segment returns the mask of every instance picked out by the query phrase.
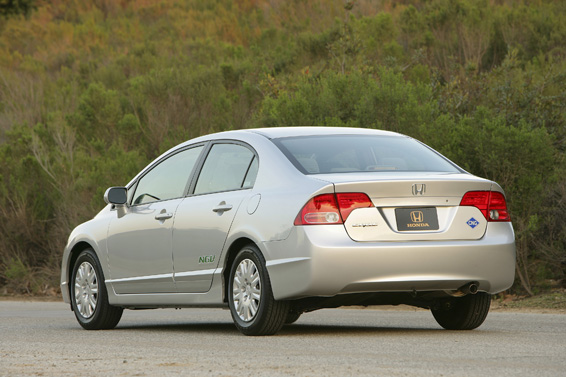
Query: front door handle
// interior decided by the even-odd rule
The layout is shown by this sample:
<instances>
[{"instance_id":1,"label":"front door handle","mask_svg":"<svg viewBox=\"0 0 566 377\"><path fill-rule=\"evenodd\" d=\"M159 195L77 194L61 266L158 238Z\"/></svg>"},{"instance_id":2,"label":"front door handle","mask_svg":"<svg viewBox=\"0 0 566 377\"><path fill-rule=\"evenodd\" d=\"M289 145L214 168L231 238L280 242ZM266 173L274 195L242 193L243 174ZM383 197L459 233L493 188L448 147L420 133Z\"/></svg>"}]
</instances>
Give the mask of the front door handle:
<instances>
[{"instance_id":1,"label":"front door handle","mask_svg":"<svg viewBox=\"0 0 566 377\"><path fill-rule=\"evenodd\" d=\"M226 202L225 201L221 201L216 207L215 206L212 210L217 213L222 213L230 210L234 207L230 204L226 204Z\"/></svg>"},{"instance_id":2,"label":"front door handle","mask_svg":"<svg viewBox=\"0 0 566 377\"><path fill-rule=\"evenodd\" d=\"M173 217L173 214L171 213L161 213L155 216L156 221L157 220L164 220L169 219Z\"/></svg>"}]
</instances>

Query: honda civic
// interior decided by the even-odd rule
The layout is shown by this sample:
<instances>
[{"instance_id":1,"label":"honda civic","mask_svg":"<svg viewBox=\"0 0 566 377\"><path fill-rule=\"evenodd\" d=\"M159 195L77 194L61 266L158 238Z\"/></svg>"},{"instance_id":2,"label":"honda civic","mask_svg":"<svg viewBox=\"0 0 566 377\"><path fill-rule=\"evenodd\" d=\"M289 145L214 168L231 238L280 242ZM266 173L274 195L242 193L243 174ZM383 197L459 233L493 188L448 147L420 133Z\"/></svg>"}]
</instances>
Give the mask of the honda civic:
<instances>
[{"instance_id":1,"label":"honda civic","mask_svg":"<svg viewBox=\"0 0 566 377\"><path fill-rule=\"evenodd\" d=\"M107 204L93 219L73 229L63 254L61 284L64 302L69 303L80 325L86 329L112 329L118 324L124 309L208 307L229 308L236 327L245 335L269 335L298 320L302 313L343 306L406 305L429 309L440 327L463 331L480 326L488 315L491 296L512 286L515 267L515 241L504 191L497 183L472 175L420 141L398 133L368 129L313 127L283 127L229 131L195 138L168 150L136 175L127 185L110 187L103 196Z\"/></svg>"}]
</instances>

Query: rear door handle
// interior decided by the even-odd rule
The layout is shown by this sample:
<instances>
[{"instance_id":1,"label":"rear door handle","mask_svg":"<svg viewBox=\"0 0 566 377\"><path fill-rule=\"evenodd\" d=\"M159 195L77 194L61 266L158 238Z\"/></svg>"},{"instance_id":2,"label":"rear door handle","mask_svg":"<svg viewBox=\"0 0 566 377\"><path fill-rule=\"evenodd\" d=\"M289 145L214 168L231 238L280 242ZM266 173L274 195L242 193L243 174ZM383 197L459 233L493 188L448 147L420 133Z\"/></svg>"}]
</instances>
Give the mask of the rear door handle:
<instances>
[{"instance_id":1,"label":"rear door handle","mask_svg":"<svg viewBox=\"0 0 566 377\"><path fill-rule=\"evenodd\" d=\"M173 214L171 213L161 213L155 216L156 221L157 220L164 220L169 219L173 217Z\"/></svg>"},{"instance_id":2,"label":"rear door handle","mask_svg":"<svg viewBox=\"0 0 566 377\"><path fill-rule=\"evenodd\" d=\"M230 204L226 204L226 202L225 201L221 201L216 207L215 206L212 210L217 213L222 213L230 210L234 207Z\"/></svg>"}]
</instances>

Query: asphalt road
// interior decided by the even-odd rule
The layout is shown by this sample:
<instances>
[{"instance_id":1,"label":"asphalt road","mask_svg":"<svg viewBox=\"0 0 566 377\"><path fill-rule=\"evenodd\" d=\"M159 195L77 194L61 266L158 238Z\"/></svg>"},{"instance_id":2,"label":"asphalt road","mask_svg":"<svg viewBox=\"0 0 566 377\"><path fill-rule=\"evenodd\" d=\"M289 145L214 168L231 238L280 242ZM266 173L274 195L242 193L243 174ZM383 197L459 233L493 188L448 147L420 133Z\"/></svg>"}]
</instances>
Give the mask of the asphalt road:
<instances>
[{"instance_id":1,"label":"asphalt road","mask_svg":"<svg viewBox=\"0 0 566 377\"><path fill-rule=\"evenodd\" d=\"M72 313L62 302L24 302L0 301L0 376L79 376L152 376L156 375L217 376L535 376L566 376L566 314L548 314L492 312L480 328L473 331L442 331L428 311L359 309L336 309L304 314L296 324L285 327L278 335L271 337L244 337L235 329L228 311L219 309L199 309L135 311L125 311L122 320L116 329L108 331L86 331L79 327Z\"/></svg>"}]
</instances>

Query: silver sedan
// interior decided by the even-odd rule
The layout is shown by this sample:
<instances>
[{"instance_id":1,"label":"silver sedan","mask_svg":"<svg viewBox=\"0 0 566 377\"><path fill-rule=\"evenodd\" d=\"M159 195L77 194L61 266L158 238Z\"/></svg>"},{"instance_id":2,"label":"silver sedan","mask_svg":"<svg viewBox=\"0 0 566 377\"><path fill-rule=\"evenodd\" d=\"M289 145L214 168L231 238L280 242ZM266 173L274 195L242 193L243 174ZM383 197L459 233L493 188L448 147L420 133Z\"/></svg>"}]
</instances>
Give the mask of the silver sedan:
<instances>
[{"instance_id":1,"label":"silver sedan","mask_svg":"<svg viewBox=\"0 0 566 377\"><path fill-rule=\"evenodd\" d=\"M179 145L161 155L123 187L110 187L104 196L108 205L92 219L74 229L63 254L61 284L64 301L70 304L80 325L86 329L106 329L116 327L124 309L200 307L229 307L236 327L245 335L267 335L276 333L283 325L295 322L303 312L349 305L410 305L430 309L437 322L446 329L474 329L482 324L489 310L491 295L509 288L513 284L515 264L514 235L503 190L497 183L471 175L429 147L412 138L392 132L349 128L293 127L232 131L199 137Z\"/></svg>"}]
</instances>

